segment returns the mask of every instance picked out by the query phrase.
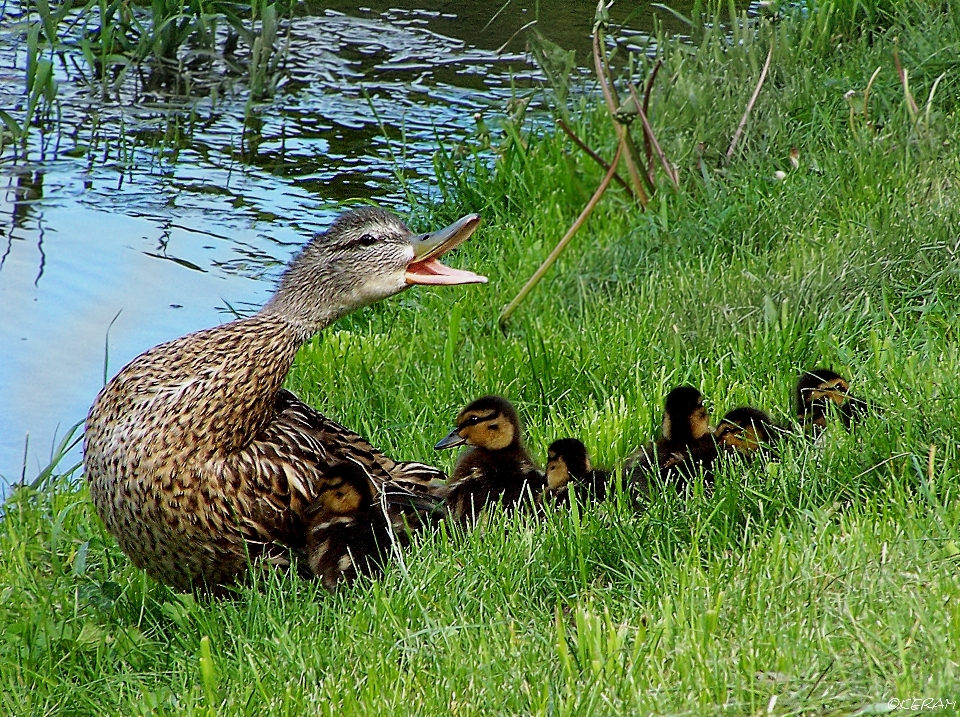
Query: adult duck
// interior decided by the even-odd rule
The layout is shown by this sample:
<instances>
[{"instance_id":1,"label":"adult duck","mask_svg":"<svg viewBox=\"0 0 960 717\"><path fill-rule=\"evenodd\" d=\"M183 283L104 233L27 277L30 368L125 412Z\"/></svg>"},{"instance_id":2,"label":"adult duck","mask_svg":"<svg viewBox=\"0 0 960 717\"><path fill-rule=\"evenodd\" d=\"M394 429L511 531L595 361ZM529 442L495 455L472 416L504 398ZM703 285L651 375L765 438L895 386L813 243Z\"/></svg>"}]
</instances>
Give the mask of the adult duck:
<instances>
[{"instance_id":1,"label":"adult duck","mask_svg":"<svg viewBox=\"0 0 960 717\"><path fill-rule=\"evenodd\" d=\"M100 392L85 420L84 467L95 509L132 562L158 580L180 590L219 590L247 574L248 566L283 562L290 551L305 550L310 511L325 491L342 488L342 463L360 466L370 478L375 495L377 487L396 479L424 482L443 477L442 471L415 463L396 463L355 433L320 414L281 387L299 348L313 335L346 314L419 284L452 285L487 281L476 273L445 267L437 258L466 240L480 224L480 216L470 215L435 233L415 235L394 214L372 207L347 212L305 246L283 274L275 294L257 314L155 346L129 363ZM308 564L327 564L314 554ZM337 576L326 574L323 580L333 585Z\"/></svg>"}]
</instances>

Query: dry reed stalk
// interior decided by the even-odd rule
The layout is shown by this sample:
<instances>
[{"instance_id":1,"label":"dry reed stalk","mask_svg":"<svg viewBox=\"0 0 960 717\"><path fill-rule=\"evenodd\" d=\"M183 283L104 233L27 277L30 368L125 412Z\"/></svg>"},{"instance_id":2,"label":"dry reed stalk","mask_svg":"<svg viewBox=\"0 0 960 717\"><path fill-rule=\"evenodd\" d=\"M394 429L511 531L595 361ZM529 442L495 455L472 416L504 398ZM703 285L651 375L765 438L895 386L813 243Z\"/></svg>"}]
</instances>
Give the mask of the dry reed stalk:
<instances>
[{"instance_id":1,"label":"dry reed stalk","mask_svg":"<svg viewBox=\"0 0 960 717\"><path fill-rule=\"evenodd\" d=\"M594 62L599 84L615 127L619 141L625 144L627 149L626 160L628 171L636 190L636 195L644 210L649 202L649 194L653 193L648 178L642 179L636 163L633 158L636 152L628 128L615 119L619 108L619 101L615 94L612 81L609 76L606 66L605 57L601 52L601 45L602 31L599 23L595 28L593 38Z\"/></svg>"},{"instance_id":2,"label":"dry reed stalk","mask_svg":"<svg viewBox=\"0 0 960 717\"><path fill-rule=\"evenodd\" d=\"M774 45L771 41L771 46L769 51L756 87L749 101L726 154L726 161L729 162L745 130L746 123L760 92L766 77L771 62L774 49Z\"/></svg>"},{"instance_id":3,"label":"dry reed stalk","mask_svg":"<svg viewBox=\"0 0 960 717\"><path fill-rule=\"evenodd\" d=\"M546 259L526 283L514 299L504 307L497 321L502 329L509 318L518 306L542 278L554 263L576 233L590 215L611 182L618 164L623 154L625 143L622 138L618 145L616 153L605 176L589 201L576 220Z\"/></svg>"},{"instance_id":4,"label":"dry reed stalk","mask_svg":"<svg viewBox=\"0 0 960 717\"><path fill-rule=\"evenodd\" d=\"M610 165L587 145L566 123L563 119L558 119L557 124L573 142L599 165L605 171L609 171ZM619 174L615 172L612 178L629 193L633 200L637 197L630 186Z\"/></svg>"},{"instance_id":5,"label":"dry reed stalk","mask_svg":"<svg viewBox=\"0 0 960 717\"><path fill-rule=\"evenodd\" d=\"M632 97L635 103L643 125L644 131L645 141L651 144L659 159L667 175L676 189L679 189L679 185L678 176L676 170L667 159L655 135L646 115L646 113L632 84L629 88ZM651 182L654 177L650 176Z\"/></svg>"},{"instance_id":6,"label":"dry reed stalk","mask_svg":"<svg viewBox=\"0 0 960 717\"><path fill-rule=\"evenodd\" d=\"M649 102L655 80L661 67L663 66L662 58L658 58L647 82L644 94L643 107L643 114L649 115ZM644 133L644 145L647 162L647 173L652 183L654 170L653 159L653 153L648 136Z\"/></svg>"}]
</instances>

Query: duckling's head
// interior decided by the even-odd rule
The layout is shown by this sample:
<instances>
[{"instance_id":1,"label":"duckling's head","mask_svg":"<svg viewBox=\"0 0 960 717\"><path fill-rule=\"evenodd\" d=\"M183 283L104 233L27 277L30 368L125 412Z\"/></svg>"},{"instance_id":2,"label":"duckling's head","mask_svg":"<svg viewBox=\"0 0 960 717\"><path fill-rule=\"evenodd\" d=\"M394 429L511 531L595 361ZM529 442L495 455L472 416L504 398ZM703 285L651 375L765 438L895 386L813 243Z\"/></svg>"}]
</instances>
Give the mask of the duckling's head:
<instances>
[{"instance_id":1,"label":"duckling's head","mask_svg":"<svg viewBox=\"0 0 960 717\"><path fill-rule=\"evenodd\" d=\"M413 234L395 214L376 207L364 207L343 214L324 232L309 242L291 263L281 279L277 291L261 312L279 317L312 333L352 311L402 291L415 284L448 285L485 282L486 278L469 271L448 268L437 259L466 240L480 224L479 214L467 215L448 227L429 234Z\"/></svg>"},{"instance_id":2,"label":"duckling's head","mask_svg":"<svg viewBox=\"0 0 960 717\"><path fill-rule=\"evenodd\" d=\"M752 456L764 446L769 444L772 438L773 422L766 413L758 409L750 407L740 407L726 413L714 432L714 436L719 444L732 451L745 456Z\"/></svg>"},{"instance_id":3,"label":"duckling's head","mask_svg":"<svg viewBox=\"0 0 960 717\"><path fill-rule=\"evenodd\" d=\"M458 415L455 428L443 439L435 445L436 451L466 444L489 451L497 451L519 446L521 437L520 422L515 409L508 400L500 396L488 395L475 400L463 409Z\"/></svg>"},{"instance_id":4,"label":"duckling's head","mask_svg":"<svg viewBox=\"0 0 960 717\"><path fill-rule=\"evenodd\" d=\"M548 448L547 457L546 476L549 488L556 490L567 484L571 477L582 478L591 470L591 464L584 444L577 439L570 438L553 441Z\"/></svg>"},{"instance_id":5,"label":"duckling's head","mask_svg":"<svg viewBox=\"0 0 960 717\"><path fill-rule=\"evenodd\" d=\"M671 441L683 441L698 440L710 432L709 415L703 401L703 397L699 390L691 386L681 386L672 390L666 398L662 432L664 438Z\"/></svg>"},{"instance_id":6,"label":"duckling's head","mask_svg":"<svg viewBox=\"0 0 960 717\"><path fill-rule=\"evenodd\" d=\"M845 379L832 370L823 368L805 372L799 379L795 392L798 415L802 417L813 413L822 412L825 408L828 400L839 406L846 402L849 385Z\"/></svg>"},{"instance_id":7,"label":"duckling's head","mask_svg":"<svg viewBox=\"0 0 960 717\"><path fill-rule=\"evenodd\" d=\"M344 461L331 466L326 473L326 480L310 512L322 512L327 516L348 516L369 508L373 503L373 490L367 473L354 462Z\"/></svg>"}]
</instances>

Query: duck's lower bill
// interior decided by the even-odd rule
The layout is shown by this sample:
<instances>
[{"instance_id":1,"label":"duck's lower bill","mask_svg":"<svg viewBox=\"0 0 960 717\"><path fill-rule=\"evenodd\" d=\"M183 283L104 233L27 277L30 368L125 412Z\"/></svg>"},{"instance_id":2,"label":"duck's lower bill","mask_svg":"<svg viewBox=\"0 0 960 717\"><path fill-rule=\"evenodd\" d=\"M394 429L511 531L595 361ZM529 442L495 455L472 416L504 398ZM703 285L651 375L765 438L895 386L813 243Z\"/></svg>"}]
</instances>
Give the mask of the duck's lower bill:
<instances>
[{"instance_id":1,"label":"duck's lower bill","mask_svg":"<svg viewBox=\"0 0 960 717\"><path fill-rule=\"evenodd\" d=\"M456 269L446 266L436 259L432 258L425 261L412 263L407 269L405 277L408 284L442 285L453 285L475 283L484 283L488 281L487 277L465 270Z\"/></svg>"}]
</instances>

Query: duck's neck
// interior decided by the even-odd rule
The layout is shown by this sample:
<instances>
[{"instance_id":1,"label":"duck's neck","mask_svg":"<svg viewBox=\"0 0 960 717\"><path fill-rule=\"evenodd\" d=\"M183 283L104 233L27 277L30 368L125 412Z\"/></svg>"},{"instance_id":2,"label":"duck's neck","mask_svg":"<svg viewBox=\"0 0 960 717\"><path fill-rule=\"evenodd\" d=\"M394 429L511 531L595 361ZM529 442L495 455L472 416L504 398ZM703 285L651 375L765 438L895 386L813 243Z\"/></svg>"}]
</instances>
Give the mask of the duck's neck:
<instances>
[{"instance_id":1,"label":"duck's neck","mask_svg":"<svg viewBox=\"0 0 960 717\"><path fill-rule=\"evenodd\" d=\"M315 334L354 309L342 301L337 301L335 296L321 301L308 297L301 292L294 290L282 283L280 288L259 312L261 316L277 320L289 326L301 345Z\"/></svg>"},{"instance_id":2,"label":"duck's neck","mask_svg":"<svg viewBox=\"0 0 960 717\"><path fill-rule=\"evenodd\" d=\"M355 274L327 262L319 267L309 245L291 263L280 279L276 292L261 310L261 314L278 318L296 328L303 341L345 315L380 298L384 298L399 289L394 288L372 293L362 289L372 282L366 281L358 285Z\"/></svg>"}]
</instances>

